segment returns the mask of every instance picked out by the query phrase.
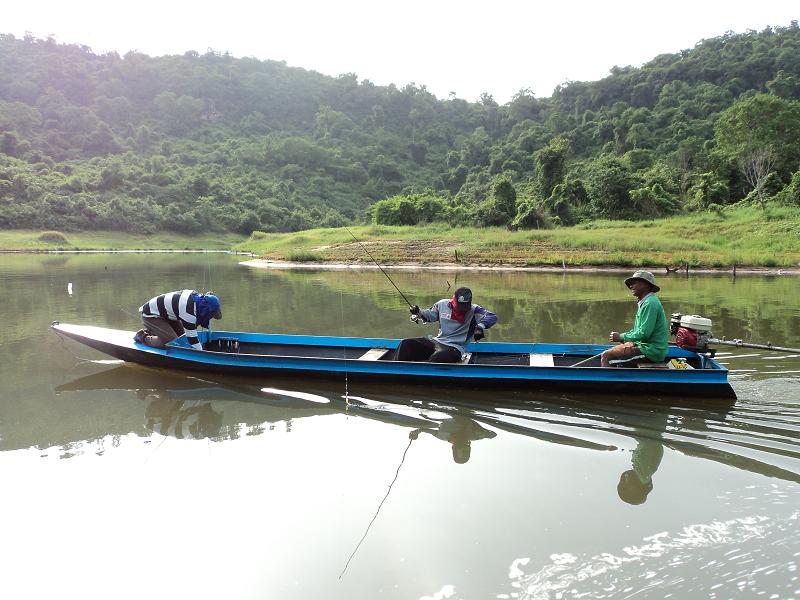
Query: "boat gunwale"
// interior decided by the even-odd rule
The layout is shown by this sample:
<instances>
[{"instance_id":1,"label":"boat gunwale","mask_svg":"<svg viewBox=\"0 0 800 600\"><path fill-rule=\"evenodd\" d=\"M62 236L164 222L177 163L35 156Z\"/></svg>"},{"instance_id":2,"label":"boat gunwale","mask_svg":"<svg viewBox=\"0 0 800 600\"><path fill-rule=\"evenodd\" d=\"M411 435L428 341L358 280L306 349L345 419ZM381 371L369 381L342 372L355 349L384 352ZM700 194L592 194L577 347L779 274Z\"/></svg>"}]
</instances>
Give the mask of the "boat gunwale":
<instances>
[{"instance_id":1,"label":"boat gunwale","mask_svg":"<svg viewBox=\"0 0 800 600\"><path fill-rule=\"evenodd\" d=\"M481 349L476 342L468 345L467 351L474 354L548 354L554 357L574 356L582 358L587 356L591 357L613 346L601 344L580 344L537 342L481 342ZM201 332L201 340L212 341L221 337L233 337L245 335L258 337L291 338L319 341L321 343L284 342L283 345L292 346L359 348L384 348L388 351L396 348L401 340L390 338L360 338L329 336L312 336L292 334L268 334L241 332ZM197 352L207 352L217 355L233 355L253 357L269 357L291 359L358 361L358 358L327 356L307 356L272 354L256 354L236 352L219 352L212 350L197 350L187 345L178 343L167 346ZM728 369L711 357L670 344L667 358L694 358L711 365L711 367L680 370L687 373L695 371L716 371L728 373ZM429 363L471 368L478 367L511 367L531 370L548 369L606 369L605 367L595 366L577 367L569 365L482 364L466 363ZM322 343L331 340L343 340L359 342L381 342L373 345L366 344L350 345L346 344ZM379 361L373 361L379 364L391 363L426 364L418 361ZM506 351L492 347L496 345L501 346L528 347L528 351L524 351L520 348ZM640 367L614 367L618 371L642 372ZM249 341L245 343L282 344L274 339L266 341ZM541 350L557 347L565 349L558 352ZM541 346L538 353L536 346Z\"/></svg>"},{"instance_id":2,"label":"boat gunwale","mask_svg":"<svg viewBox=\"0 0 800 600\"><path fill-rule=\"evenodd\" d=\"M247 367L252 365L237 365L236 356L256 361L274 359L290 361L339 361L367 365L415 365L428 371L446 366L448 371L455 369L516 369L534 372L568 369L577 372L590 372L594 371L649 374L666 371L675 371L671 369L645 369L637 367L616 367L611 371L607 368L598 366L574 367L569 365L479 364L457 363L431 363L416 361L361 361L357 358L271 354L256 354L195 349L179 337L180 343L170 342L165 349L154 348L132 341L131 349L144 353L173 357L201 364L215 364ZM395 348L399 340L388 338L350 338L330 336L309 336L285 334L264 334L240 332L201 332L199 337L202 341L215 340L210 336L224 337L240 335L267 336L278 338L312 338L316 340L339 340L395 342ZM574 355L582 357L614 346L609 345L540 343L482 342L486 344L528 346L532 348L536 345L570 347L572 351L540 353L563 356ZM671 358L698 358L710 364L712 368L690 369L680 370L681 375L698 378L703 373L726 374L730 371L714 359L674 346L669 347L678 355ZM315 344L294 343L285 345L308 346L355 347L359 348L382 347L365 344L354 346L321 343ZM203 356L219 358L230 357L230 360L218 360L210 361L180 356L182 352L198 358ZM113 341L83 336L94 340L121 348L126 347ZM470 344L468 351L475 353L493 353L492 349L482 350L474 349L474 344ZM92 326L77 325L77 327L90 327L134 334L125 330L114 330ZM508 354L525 354L525 352L508 352ZM575 350L576 346L584 346L580 350ZM54 322L53 329L60 331ZM378 370L373 368L366 371L374 372ZM256 343L277 343L272 341ZM387 351L394 348L388 346Z\"/></svg>"},{"instance_id":3,"label":"boat gunwale","mask_svg":"<svg viewBox=\"0 0 800 600\"><path fill-rule=\"evenodd\" d=\"M245 354L197 350L181 343L170 343L166 349L151 348L134 342L130 331L54 322L52 328L57 333L122 360L162 368L250 375L284 372L321 377L351 376L408 382L425 380L432 384L471 385L491 385L497 387L542 386L546 388L587 389L604 392L638 389L648 393L676 394L680 386L693 385L697 387L688 395L700 397L735 398L735 393L727 379L728 371L711 359L716 368L679 370L659 369L551 366L433 363L406 361L360 361L354 358ZM103 331L131 337L126 343L97 335ZM564 377L565 369L573 371L577 377ZM329 368L335 361L342 368ZM94 330L93 337L85 329Z\"/></svg>"}]
</instances>

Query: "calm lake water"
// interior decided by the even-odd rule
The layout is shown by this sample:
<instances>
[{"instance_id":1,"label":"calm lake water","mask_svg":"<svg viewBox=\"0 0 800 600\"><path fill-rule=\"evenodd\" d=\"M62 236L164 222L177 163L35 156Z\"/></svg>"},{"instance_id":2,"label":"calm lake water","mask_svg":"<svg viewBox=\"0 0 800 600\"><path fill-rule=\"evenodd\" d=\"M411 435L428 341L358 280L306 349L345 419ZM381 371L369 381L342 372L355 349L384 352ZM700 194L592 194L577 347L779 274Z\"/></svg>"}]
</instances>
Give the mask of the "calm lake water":
<instances>
[{"instance_id":1,"label":"calm lake water","mask_svg":"<svg viewBox=\"0 0 800 600\"><path fill-rule=\"evenodd\" d=\"M51 320L136 330L135 309L153 295L178 288L212 289L222 297L224 317L217 328L241 331L406 338L427 330L410 323L404 302L380 272L262 271L239 265L237 257L220 255L0 255L4 318L0 332L0 455L2 526L0 598L361 599L800 598L800 356L755 350L722 348L718 356L729 368L738 399L733 406L703 405L687 399L460 390L336 381L203 378L124 365L50 332ZM619 274L390 273L411 300L423 306L449 294L446 286L471 285L477 302L497 312L501 321L489 334L494 341L604 342L610 329L627 330L636 308ZM659 276L665 309L712 318L716 335L800 348L800 279L793 277L672 276Z\"/></svg>"}]
</instances>

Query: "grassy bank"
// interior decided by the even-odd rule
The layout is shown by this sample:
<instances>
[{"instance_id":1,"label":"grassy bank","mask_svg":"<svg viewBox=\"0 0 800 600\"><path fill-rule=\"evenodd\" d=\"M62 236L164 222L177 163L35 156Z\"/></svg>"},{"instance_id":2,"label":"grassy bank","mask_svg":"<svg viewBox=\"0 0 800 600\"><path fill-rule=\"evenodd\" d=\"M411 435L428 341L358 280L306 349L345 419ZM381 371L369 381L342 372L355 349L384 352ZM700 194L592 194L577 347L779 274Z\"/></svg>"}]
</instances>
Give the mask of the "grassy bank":
<instances>
[{"instance_id":1,"label":"grassy bank","mask_svg":"<svg viewBox=\"0 0 800 600\"><path fill-rule=\"evenodd\" d=\"M377 260L387 263L423 263L499 264L509 266L674 266L686 263L695 268L724 268L737 266L797 268L800 264L800 208L775 208L768 210L743 208L738 210L636 222L600 221L574 227L545 230L509 231L497 228L452 228L437 224L413 227L367 226L349 228ZM265 258L306 262L371 262L365 252L346 229L317 229L288 234L267 234L258 232L234 248L251 251Z\"/></svg>"},{"instance_id":2,"label":"grassy bank","mask_svg":"<svg viewBox=\"0 0 800 600\"><path fill-rule=\"evenodd\" d=\"M244 236L228 233L191 236L174 234L169 232L160 232L150 235L105 231L70 232L19 230L2 230L0 234L0 250L8 251L99 250L147 250L158 249L181 250L227 250L245 240Z\"/></svg>"},{"instance_id":3,"label":"grassy bank","mask_svg":"<svg viewBox=\"0 0 800 600\"><path fill-rule=\"evenodd\" d=\"M381 263L448 263L517 266L675 266L687 263L694 268L766 267L793 268L800 266L800 208L772 208L768 210L742 208L720 213L707 213L640 222L599 221L568 228L545 230L509 231L498 228L454 228L437 224L415 227L357 226L349 228L362 245ZM256 232L248 239L232 234L182 236L164 232L152 235L134 235L115 232L80 232L0 231L0 250L67 250L206 249L250 251L264 258L302 262L372 262L364 250L344 227L279 234Z\"/></svg>"}]
</instances>

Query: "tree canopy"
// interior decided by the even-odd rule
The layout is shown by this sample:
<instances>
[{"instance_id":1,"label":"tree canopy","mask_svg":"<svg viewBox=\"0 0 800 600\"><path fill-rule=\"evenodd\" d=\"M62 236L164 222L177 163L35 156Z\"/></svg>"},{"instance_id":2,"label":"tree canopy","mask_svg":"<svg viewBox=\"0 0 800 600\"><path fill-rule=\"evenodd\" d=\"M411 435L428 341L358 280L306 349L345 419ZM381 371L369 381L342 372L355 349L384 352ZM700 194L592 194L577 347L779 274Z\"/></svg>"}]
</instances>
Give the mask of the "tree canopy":
<instances>
[{"instance_id":1,"label":"tree canopy","mask_svg":"<svg viewBox=\"0 0 800 600\"><path fill-rule=\"evenodd\" d=\"M800 163L800 29L794 21L789 25L701 40L694 48L658 56L641 67L613 67L606 78L593 82L569 82L557 87L549 98L537 98L524 89L502 107L487 94L474 104L454 97L438 99L423 86L377 86L352 74L330 77L281 63L212 52L153 57L134 52L95 54L89 47L0 34L0 228L214 231L288 231L320 226L336 226L369 219L382 223L448 222L452 224L539 227L574 223L590 218L637 219L752 200L796 203L797 174ZM756 178L743 165L768 152Z\"/></svg>"}]
</instances>

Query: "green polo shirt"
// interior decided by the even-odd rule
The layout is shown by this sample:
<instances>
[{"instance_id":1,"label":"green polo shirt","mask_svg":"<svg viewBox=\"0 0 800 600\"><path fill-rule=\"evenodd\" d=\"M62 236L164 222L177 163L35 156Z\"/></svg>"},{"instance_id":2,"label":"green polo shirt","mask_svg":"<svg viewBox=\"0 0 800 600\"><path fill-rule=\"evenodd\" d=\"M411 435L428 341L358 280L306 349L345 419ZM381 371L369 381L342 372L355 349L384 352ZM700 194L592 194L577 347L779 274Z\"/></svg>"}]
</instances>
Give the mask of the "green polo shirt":
<instances>
[{"instance_id":1,"label":"green polo shirt","mask_svg":"<svg viewBox=\"0 0 800 600\"><path fill-rule=\"evenodd\" d=\"M643 299L639 303L633 328L620 336L623 342L632 342L636 344L647 358L654 362L661 362L665 359L668 348L668 323L661 302L654 293L650 293Z\"/></svg>"}]
</instances>

